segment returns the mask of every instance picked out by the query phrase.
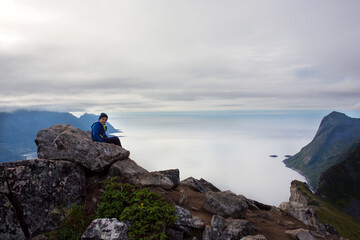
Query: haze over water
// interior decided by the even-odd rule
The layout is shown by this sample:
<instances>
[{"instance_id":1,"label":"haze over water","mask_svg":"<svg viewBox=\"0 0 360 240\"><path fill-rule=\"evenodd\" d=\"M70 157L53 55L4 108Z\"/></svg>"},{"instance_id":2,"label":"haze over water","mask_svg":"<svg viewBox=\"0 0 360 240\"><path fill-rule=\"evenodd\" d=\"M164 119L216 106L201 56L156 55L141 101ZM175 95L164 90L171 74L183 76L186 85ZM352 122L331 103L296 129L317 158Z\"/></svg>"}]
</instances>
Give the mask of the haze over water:
<instances>
[{"instance_id":1,"label":"haze over water","mask_svg":"<svg viewBox=\"0 0 360 240\"><path fill-rule=\"evenodd\" d=\"M290 195L289 187L292 180L306 181L304 177L293 170L285 167L282 161L285 159L284 155L293 155L312 140L322 119L330 111L204 111L202 112L159 112L137 113L111 113L109 122L123 131L121 140L124 147L130 150L132 159L149 171L153 171L178 168L180 172L180 179L182 180L188 177L203 178L209 181L222 190L230 190L238 194L242 194L251 199L277 206L282 202L287 201ZM270 158L272 154L278 155L278 158Z\"/></svg>"}]
</instances>

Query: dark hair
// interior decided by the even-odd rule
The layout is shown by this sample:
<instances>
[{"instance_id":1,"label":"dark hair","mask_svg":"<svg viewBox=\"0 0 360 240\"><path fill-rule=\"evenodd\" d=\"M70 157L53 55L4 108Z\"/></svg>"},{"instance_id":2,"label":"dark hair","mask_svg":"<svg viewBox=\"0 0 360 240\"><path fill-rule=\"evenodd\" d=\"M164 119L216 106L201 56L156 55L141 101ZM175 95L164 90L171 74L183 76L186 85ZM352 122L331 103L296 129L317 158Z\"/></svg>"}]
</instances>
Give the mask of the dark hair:
<instances>
[{"instance_id":1,"label":"dark hair","mask_svg":"<svg viewBox=\"0 0 360 240\"><path fill-rule=\"evenodd\" d=\"M99 117L99 120L104 117L106 117L108 120L108 118L107 114L103 113L101 113Z\"/></svg>"}]
</instances>

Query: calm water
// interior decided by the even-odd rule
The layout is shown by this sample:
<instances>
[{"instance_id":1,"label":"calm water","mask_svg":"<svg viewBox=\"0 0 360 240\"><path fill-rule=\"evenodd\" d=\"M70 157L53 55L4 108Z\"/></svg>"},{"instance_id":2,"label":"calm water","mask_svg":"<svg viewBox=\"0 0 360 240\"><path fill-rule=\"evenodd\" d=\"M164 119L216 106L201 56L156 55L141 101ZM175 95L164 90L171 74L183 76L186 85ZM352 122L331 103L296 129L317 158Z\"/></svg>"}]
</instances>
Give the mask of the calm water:
<instances>
[{"instance_id":1,"label":"calm water","mask_svg":"<svg viewBox=\"0 0 360 240\"><path fill-rule=\"evenodd\" d=\"M203 178L211 182L222 190L229 190L264 203L277 206L284 201L288 201L290 182L295 179L306 181L304 177L284 165L282 161L287 154L292 155L296 153L304 146L312 140L323 116L328 115L328 111L212 111L208 112L166 112L138 113L111 113L109 122L123 131L121 140L124 147L130 150L132 159L149 171L179 168L181 181L190 176L197 178ZM272 154L278 155L278 158L270 158Z\"/></svg>"}]
</instances>

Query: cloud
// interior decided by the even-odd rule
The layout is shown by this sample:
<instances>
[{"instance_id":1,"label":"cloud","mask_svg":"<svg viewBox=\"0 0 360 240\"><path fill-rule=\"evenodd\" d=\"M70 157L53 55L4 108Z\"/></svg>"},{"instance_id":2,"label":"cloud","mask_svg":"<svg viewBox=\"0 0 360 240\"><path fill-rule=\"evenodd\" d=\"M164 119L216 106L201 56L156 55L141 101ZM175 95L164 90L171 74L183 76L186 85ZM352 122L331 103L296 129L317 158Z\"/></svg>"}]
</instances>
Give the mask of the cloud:
<instances>
[{"instance_id":1,"label":"cloud","mask_svg":"<svg viewBox=\"0 0 360 240\"><path fill-rule=\"evenodd\" d=\"M101 109L128 111L223 109L345 109L358 108L360 84L360 32L357 25L360 20L357 10L360 6L358 1L339 2L335 1L302 1L296 2L280 1L206 1L186 2L164 1L110 1L100 2L92 0L86 2L78 1L67 2L38 0L30 3L16 3L5 0L0 3L0 93L2 109L30 108L71 111L97 111Z\"/></svg>"}]
</instances>

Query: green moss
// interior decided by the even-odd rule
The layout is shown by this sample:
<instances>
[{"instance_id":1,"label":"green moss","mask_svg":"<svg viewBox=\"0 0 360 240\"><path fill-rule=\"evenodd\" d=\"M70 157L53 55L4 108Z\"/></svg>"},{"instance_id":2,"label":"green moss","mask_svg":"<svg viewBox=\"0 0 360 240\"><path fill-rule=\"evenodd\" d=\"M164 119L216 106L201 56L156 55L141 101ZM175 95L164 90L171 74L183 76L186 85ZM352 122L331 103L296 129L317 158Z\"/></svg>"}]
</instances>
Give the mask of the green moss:
<instances>
[{"instance_id":1,"label":"green moss","mask_svg":"<svg viewBox=\"0 0 360 240\"><path fill-rule=\"evenodd\" d=\"M297 189L309 199L308 202L310 207L314 209L318 218L321 223L325 224L329 224L335 227L338 232L340 236L347 238L351 240L356 240L360 239L360 224L358 223L352 218L346 214L339 210L329 203L325 201L318 196L313 194L309 189L306 183L296 181Z\"/></svg>"},{"instance_id":2,"label":"green moss","mask_svg":"<svg viewBox=\"0 0 360 240\"><path fill-rule=\"evenodd\" d=\"M117 178L112 178L105 182L106 185L104 193L101 199L99 207L96 216L98 218L112 218L114 217L120 220L128 220L133 223L129 229L129 235L131 239L165 239L165 227L171 225L176 221L176 217L174 214L175 208L171 205L160 195L151 191L146 188L141 188L128 184L117 183Z\"/></svg>"}]
</instances>

